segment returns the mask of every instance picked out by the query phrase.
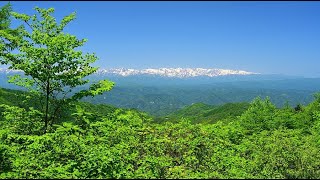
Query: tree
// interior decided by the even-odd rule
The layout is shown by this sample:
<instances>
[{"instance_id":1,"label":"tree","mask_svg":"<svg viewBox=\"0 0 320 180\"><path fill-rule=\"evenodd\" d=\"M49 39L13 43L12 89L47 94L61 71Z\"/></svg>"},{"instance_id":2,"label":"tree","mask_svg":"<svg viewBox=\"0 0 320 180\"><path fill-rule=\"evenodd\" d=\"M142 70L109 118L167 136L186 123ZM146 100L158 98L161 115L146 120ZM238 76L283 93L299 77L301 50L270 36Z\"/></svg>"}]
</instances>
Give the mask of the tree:
<instances>
[{"instance_id":1,"label":"tree","mask_svg":"<svg viewBox=\"0 0 320 180\"><path fill-rule=\"evenodd\" d=\"M9 52L16 48L17 46L18 38L20 38L19 33L19 29L20 31L21 27L19 27L15 29L11 29L10 27L11 21L10 17L10 12L12 12L12 8L10 3L9 3L0 8L0 57L12 58L12 57ZM0 60L2 60L1 63L3 63L3 61L1 58Z\"/></svg>"},{"instance_id":2,"label":"tree","mask_svg":"<svg viewBox=\"0 0 320 180\"><path fill-rule=\"evenodd\" d=\"M44 115L43 119L44 123L43 131L46 133L48 126L52 126L59 115L63 106L86 96L93 96L111 90L114 84L113 82L106 80L102 80L97 83L91 85L89 89L75 92L76 87L87 84L90 81L83 78L95 72L99 68L90 66L90 64L96 61L98 57L94 54L85 53L84 55L82 51L75 49L84 45L87 39L77 39L77 37L63 32L64 28L77 16L73 13L64 17L59 24L53 16L54 8L45 9L34 7L40 17L36 14L32 16L21 14L15 12L11 13L15 18L25 22L29 29L23 27L20 32L23 38L17 39L19 52L10 54L13 58L5 58L5 63L9 65L9 69L20 70L24 73L24 77L18 74L10 77L9 82L26 88L40 100L41 110ZM8 35L3 36L8 37Z\"/></svg>"},{"instance_id":3,"label":"tree","mask_svg":"<svg viewBox=\"0 0 320 180\"><path fill-rule=\"evenodd\" d=\"M269 97L266 97L264 101L259 97L254 99L250 105L250 106L247 111L246 111L241 115L240 120L241 125L246 129L248 134L254 133L255 132L259 132L263 130L268 130L272 129L274 121L274 115L276 112L276 105L272 104Z\"/></svg>"},{"instance_id":4,"label":"tree","mask_svg":"<svg viewBox=\"0 0 320 180\"><path fill-rule=\"evenodd\" d=\"M303 109L302 105L300 103L298 104L297 105L294 109L296 110L294 111L302 111Z\"/></svg>"}]
</instances>

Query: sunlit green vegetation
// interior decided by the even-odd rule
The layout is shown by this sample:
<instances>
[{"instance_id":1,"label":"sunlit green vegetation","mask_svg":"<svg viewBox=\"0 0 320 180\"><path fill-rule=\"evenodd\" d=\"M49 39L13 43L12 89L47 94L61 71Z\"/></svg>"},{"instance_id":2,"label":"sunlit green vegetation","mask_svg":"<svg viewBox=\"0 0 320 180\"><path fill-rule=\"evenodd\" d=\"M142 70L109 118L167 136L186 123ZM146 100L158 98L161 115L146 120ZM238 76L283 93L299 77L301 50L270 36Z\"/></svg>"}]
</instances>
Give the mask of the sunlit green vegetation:
<instances>
[{"instance_id":1,"label":"sunlit green vegetation","mask_svg":"<svg viewBox=\"0 0 320 180\"><path fill-rule=\"evenodd\" d=\"M320 97L316 96L313 102L299 110L289 107L278 109L267 99L263 100L257 98L251 103L246 111L239 116L226 116L223 120L212 123L194 123L183 118L177 122L171 122L155 123L151 117L144 113L135 110L121 109L105 105L94 105L87 103L80 103L69 109L70 117L56 125L47 134L42 134L41 127L41 113L32 107L26 108L19 108L17 104L1 105L0 134L0 168L0 178L7 178L317 178L320 174L320 156L319 152L320 146ZM2 90L2 92L12 93L14 92Z\"/></svg>"}]
</instances>

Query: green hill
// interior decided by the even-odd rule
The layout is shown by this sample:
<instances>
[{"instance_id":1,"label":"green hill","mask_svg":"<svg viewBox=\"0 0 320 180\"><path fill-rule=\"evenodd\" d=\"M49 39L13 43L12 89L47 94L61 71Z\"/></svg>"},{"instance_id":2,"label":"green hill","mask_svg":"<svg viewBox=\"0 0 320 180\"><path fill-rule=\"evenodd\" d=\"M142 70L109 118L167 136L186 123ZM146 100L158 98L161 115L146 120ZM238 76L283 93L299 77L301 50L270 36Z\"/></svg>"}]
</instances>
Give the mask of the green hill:
<instances>
[{"instance_id":1,"label":"green hill","mask_svg":"<svg viewBox=\"0 0 320 180\"><path fill-rule=\"evenodd\" d=\"M9 89L1 88L0 89L0 104L13 105L17 106L21 106L22 105L22 101L26 99L25 98L26 92L22 91Z\"/></svg>"},{"instance_id":2,"label":"green hill","mask_svg":"<svg viewBox=\"0 0 320 180\"><path fill-rule=\"evenodd\" d=\"M40 109L37 105L36 101L30 100L28 100L27 96L30 95L29 92L24 92L26 91L8 89L4 88L0 88L0 104L3 104L11 106L16 106L29 109L28 108L32 107L36 109ZM69 111L68 115L69 114L76 111L75 106L77 105L86 110L86 112L93 113L97 115L103 116L107 116L108 114L112 113L117 109L121 109L114 106L105 104L94 104L86 102L75 102L74 106L68 107L70 108L66 111ZM0 112L1 114L1 110L0 108Z\"/></svg>"},{"instance_id":3,"label":"green hill","mask_svg":"<svg viewBox=\"0 0 320 180\"><path fill-rule=\"evenodd\" d=\"M156 118L155 121L159 123L168 121L173 122L178 122L183 119L189 120L193 123L214 123L220 120L228 119L233 118L239 116L248 109L248 108L250 104L245 102L241 102L243 103L227 103L223 105L218 106L203 104L205 103L195 103L189 106L187 106L169 115L164 117Z\"/></svg>"}]
</instances>

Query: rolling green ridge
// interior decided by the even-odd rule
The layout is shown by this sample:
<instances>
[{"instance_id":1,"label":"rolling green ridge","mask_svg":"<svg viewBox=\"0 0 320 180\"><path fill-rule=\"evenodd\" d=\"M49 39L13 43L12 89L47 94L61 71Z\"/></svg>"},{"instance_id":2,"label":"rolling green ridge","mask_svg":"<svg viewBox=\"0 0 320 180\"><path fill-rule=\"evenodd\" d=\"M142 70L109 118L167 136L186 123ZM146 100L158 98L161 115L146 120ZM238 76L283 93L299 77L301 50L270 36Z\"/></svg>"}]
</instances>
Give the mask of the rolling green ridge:
<instances>
[{"instance_id":1,"label":"rolling green ridge","mask_svg":"<svg viewBox=\"0 0 320 180\"><path fill-rule=\"evenodd\" d=\"M119 78L113 79L120 80L119 84L116 80L115 86L111 91L93 97L86 97L81 100L96 104L111 104L120 108L134 108L148 113L154 116L159 117L166 116L186 106L200 102L210 105L222 105L226 103L232 103L251 102L254 98L259 97L264 98L268 96L277 107L283 107L287 102L293 107L299 104L308 105L313 99L313 94L319 90L317 85L320 81L319 79L306 78L294 79L267 80L235 81L229 82L225 81L213 82L205 84L198 82L188 82L187 80L179 79L171 80L177 83L172 83L167 79L163 78L135 79L133 77ZM9 88L18 88L8 83L3 83L4 87ZM7 81L6 75L0 73L0 80ZM88 79L91 81L101 80L94 76ZM84 86L78 89L84 89L88 86ZM156 79L159 83L154 82Z\"/></svg>"},{"instance_id":2,"label":"rolling green ridge","mask_svg":"<svg viewBox=\"0 0 320 180\"><path fill-rule=\"evenodd\" d=\"M183 108L169 115L164 117L156 118L155 119L156 122L164 122L168 121L173 122L178 122L182 120L190 120L192 124L193 123L214 123L219 120L230 119L235 118L240 115L249 108L249 103L243 103L225 103L227 104L217 106L209 105L202 103L196 103L189 106Z\"/></svg>"},{"instance_id":3,"label":"rolling green ridge","mask_svg":"<svg viewBox=\"0 0 320 180\"><path fill-rule=\"evenodd\" d=\"M0 104L2 104L12 106L16 106L21 107L26 109L30 109L30 107L37 109L39 109L38 103L34 103L36 102L31 99L28 99L27 96L31 94L30 93L23 91L19 90L15 90L3 88L0 88ZM67 114L73 113L72 112L76 112L76 110L75 106L77 106L77 105L86 110L86 112L90 113L94 113L101 116L106 116L112 113L118 109L118 110L122 109L111 105L103 104L94 104L86 102L79 101L68 109L67 111L71 111ZM133 111L138 112L138 111L134 109L130 109Z\"/></svg>"},{"instance_id":4,"label":"rolling green ridge","mask_svg":"<svg viewBox=\"0 0 320 180\"><path fill-rule=\"evenodd\" d=\"M227 103L247 102L251 102L254 98L259 97L264 98L268 96L277 107L283 107L288 102L291 106L295 106L300 103L305 105L311 102L313 98L312 95L315 91L314 90L284 89L245 88L234 87L230 84L226 85L218 84L214 85L180 86L165 86L161 87L139 86L119 86L118 88L116 83L116 87L111 91L97 96L93 98L84 98L83 101L99 104L103 103L108 104L112 104L118 107L131 108L135 108L149 113L154 116L165 116L193 103L201 102L210 105L221 105Z\"/></svg>"},{"instance_id":5,"label":"rolling green ridge","mask_svg":"<svg viewBox=\"0 0 320 180\"><path fill-rule=\"evenodd\" d=\"M12 90L8 89L0 88L0 103L3 104L19 106L19 103L20 105L22 101L25 96L23 96L24 92L22 91L16 90Z\"/></svg>"}]
</instances>

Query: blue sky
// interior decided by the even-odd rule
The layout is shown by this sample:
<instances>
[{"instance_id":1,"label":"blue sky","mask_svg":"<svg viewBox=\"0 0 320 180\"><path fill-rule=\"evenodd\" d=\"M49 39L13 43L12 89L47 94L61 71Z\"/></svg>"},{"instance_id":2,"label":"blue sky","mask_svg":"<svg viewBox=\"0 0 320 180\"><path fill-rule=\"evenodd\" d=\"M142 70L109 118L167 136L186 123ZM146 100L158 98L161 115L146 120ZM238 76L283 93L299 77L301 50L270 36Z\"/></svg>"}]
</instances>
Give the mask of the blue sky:
<instances>
[{"instance_id":1,"label":"blue sky","mask_svg":"<svg viewBox=\"0 0 320 180\"><path fill-rule=\"evenodd\" d=\"M89 40L82 49L87 52L95 52L99 58L96 64L103 68L115 68L120 67L131 68L192 67L238 69L261 73L272 74L302 75L308 77L320 77L320 2L204 2L189 1L183 2L130 2L86 1L52 2L48 1L40 2L34 1L26 2L13 1L12 3L14 11L31 15L35 13L32 7L37 6L44 8L54 7L56 11L54 15L58 20L72 12L77 12L77 19L67 26L66 31L81 38L85 38ZM6 2L0 2L1 7Z\"/></svg>"}]
</instances>

